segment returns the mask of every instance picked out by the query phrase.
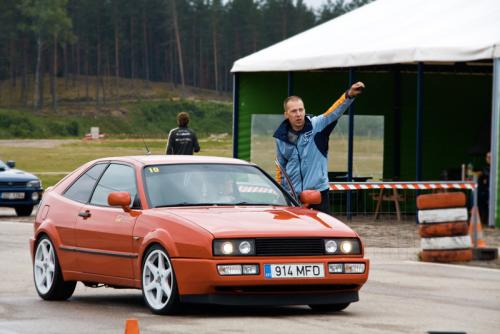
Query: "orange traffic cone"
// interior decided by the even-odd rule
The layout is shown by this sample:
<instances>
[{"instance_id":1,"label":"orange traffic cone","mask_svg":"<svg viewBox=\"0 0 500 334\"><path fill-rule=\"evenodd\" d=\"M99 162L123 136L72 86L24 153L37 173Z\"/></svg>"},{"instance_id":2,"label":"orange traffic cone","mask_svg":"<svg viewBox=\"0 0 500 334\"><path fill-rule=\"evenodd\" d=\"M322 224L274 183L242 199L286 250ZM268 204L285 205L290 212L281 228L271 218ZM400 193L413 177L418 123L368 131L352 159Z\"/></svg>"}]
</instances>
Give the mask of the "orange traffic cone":
<instances>
[{"instance_id":1,"label":"orange traffic cone","mask_svg":"<svg viewBox=\"0 0 500 334\"><path fill-rule=\"evenodd\" d=\"M471 217L469 223L469 234L471 238L471 242L473 246L474 244L474 217L475 215L477 230L477 247L480 248L484 248L486 247L486 243L484 238L480 216L476 207L473 207L471 211Z\"/></svg>"},{"instance_id":2,"label":"orange traffic cone","mask_svg":"<svg viewBox=\"0 0 500 334\"><path fill-rule=\"evenodd\" d=\"M127 319L126 321L125 334L138 334L140 333L139 330L138 320L136 319Z\"/></svg>"}]
</instances>

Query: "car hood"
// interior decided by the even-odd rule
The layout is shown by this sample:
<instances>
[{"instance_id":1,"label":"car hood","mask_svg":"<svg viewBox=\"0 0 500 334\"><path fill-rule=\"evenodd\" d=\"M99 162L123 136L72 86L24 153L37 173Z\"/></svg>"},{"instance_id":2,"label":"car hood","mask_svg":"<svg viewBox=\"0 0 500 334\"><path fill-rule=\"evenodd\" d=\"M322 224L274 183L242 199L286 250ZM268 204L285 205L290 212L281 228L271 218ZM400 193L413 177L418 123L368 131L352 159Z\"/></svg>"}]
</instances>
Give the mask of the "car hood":
<instances>
[{"instance_id":1,"label":"car hood","mask_svg":"<svg viewBox=\"0 0 500 334\"><path fill-rule=\"evenodd\" d=\"M18 169L8 169L4 171L0 171L0 181L10 181L17 182L34 180L38 180L38 178L34 175L23 171Z\"/></svg>"},{"instance_id":2,"label":"car hood","mask_svg":"<svg viewBox=\"0 0 500 334\"><path fill-rule=\"evenodd\" d=\"M328 236L351 237L357 236L355 232L338 220L326 214L316 211L303 208L285 207L200 207L196 208L169 208L168 213L196 224L217 237L264 237L268 236L279 237L299 237Z\"/></svg>"}]
</instances>

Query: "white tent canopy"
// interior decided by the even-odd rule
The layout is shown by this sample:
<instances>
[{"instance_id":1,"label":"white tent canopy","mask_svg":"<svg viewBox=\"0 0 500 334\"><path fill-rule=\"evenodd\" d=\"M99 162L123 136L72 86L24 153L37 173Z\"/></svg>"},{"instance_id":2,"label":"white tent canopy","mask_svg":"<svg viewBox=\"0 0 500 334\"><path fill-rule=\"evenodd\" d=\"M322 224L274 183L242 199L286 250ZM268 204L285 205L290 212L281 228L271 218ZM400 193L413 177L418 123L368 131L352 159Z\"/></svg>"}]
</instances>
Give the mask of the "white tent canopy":
<instances>
[{"instance_id":1,"label":"white tent canopy","mask_svg":"<svg viewBox=\"0 0 500 334\"><path fill-rule=\"evenodd\" d=\"M500 57L500 0L378 0L323 24L234 62L231 72L291 71L371 65L402 63L428 61L467 61L496 58Z\"/></svg>"}]
</instances>

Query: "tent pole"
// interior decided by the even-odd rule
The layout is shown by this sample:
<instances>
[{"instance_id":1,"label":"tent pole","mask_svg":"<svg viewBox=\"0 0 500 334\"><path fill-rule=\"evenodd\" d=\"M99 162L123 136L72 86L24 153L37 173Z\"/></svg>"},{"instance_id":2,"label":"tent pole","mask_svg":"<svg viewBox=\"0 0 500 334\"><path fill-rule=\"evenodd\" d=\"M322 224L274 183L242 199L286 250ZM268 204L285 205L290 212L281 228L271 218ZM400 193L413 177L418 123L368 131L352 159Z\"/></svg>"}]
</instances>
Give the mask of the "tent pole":
<instances>
[{"instance_id":1,"label":"tent pole","mask_svg":"<svg viewBox=\"0 0 500 334\"><path fill-rule=\"evenodd\" d=\"M348 140L348 174L347 176L348 182L352 182L353 172L353 143L354 121L354 106L355 105L351 104L348 110L349 119ZM352 192L349 190L347 193L347 219L350 220L352 219ZM351 67L349 70L349 86L353 85L355 80L355 70Z\"/></svg>"},{"instance_id":2,"label":"tent pole","mask_svg":"<svg viewBox=\"0 0 500 334\"><path fill-rule=\"evenodd\" d=\"M499 137L500 105L500 58L495 58L493 61L493 80L492 103L491 141L490 151L491 153L490 176L489 193L489 213L488 226L493 227L495 226L500 227L500 223L497 216L498 208L498 196L497 192L499 188L499 177L498 173L499 163Z\"/></svg>"},{"instance_id":3,"label":"tent pole","mask_svg":"<svg viewBox=\"0 0 500 334\"><path fill-rule=\"evenodd\" d=\"M416 180L418 181L422 180L422 144L423 122L423 106L424 70L424 66L423 62L418 62L417 83L417 102L416 125Z\"/></svg>"},{"instance_id":4,"label":"tent pole","mask_svg":"<svg viewBox=\"0 0 500 334\"><path fill-rule=\"evenodd\" d=\"M394 156L393 167L393 176L398 180L400 176L401 156L401 145L400 147L401 138L401 76L400 69L399 65L395 65L394 73L394 98L393 103L394 120L393 124L394 128L394 148L393 152Z\"/></svg>"},{"instance_id":5,"label":"tent pole","mask_svg":"<svg viewBox=\"0 0 500 334\"><path fill-rule=\"evenodd\" d=\"M293 94L294 89L293 84L293 72L289 71L288 74L288 96L292 96Z\"/></svg>"},{"instance_id":6,"label":"tent pole","mask_svg":"<svg viewBox=\"0 0 500 334\"><path fill-rule=\"evenodd\" d=\"M238 136L239 108L239 73L235 72L233 75L233 158L238 158Z\"/></svg>"}]
</instances>

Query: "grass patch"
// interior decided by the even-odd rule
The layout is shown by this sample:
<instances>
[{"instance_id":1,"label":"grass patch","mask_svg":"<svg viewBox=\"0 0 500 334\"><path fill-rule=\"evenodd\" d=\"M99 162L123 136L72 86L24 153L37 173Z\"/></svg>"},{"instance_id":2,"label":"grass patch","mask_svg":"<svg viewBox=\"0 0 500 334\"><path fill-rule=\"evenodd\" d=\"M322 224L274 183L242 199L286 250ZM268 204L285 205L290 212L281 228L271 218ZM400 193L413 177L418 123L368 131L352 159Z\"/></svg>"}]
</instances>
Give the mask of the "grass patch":
<instances>
[{"instance_id":1,"label":"grass patch","mask_svg":"<svg viewBox=\"0 0 500 334\"><path fill-rule=\"evenodd\" d=\"M69 172L87 162L98 158L118 156L137 155L142 155L146 153L142 139L124 140L117 140L82 141L77 142L62 140L59 141L51 147L41 147L35 142L31 145L14 145L0 142L0 150L1 154L0 159L5 160L15 160L17 168L33 173L40 177L45 188L55 184ZM232 140L229 136L216 141L209 138L202 138L200 141L201 151L199 155L230 157L232 156ZM164 154L166 142L166 140L150 139L144 139L153 154Z\"/></svg>"},{"instance_id":2,"label":"grass patch","mask_svg":"<svg viewBox=\"0 0 500 334\"><path fill-rule=\"evenodd\" d=\"M104 108L98 111L54 113L49 111L37 113L27 110L0 109L0 138L4 139L19 138L55 138L82 137L90 131L90 127L95 126L100 127L100 132L112 137L139 138L143 136L148 137L166 138L170 130L176 127L176 115L182 111L187 111L191 117L190 127L200 136L208 136L213 133L232 133L232 111L231 104L226 102L206 101L194 101L182 100L174 101L164 100L162 101L151 101L125 104L118 110Z\"/></svg>"}]
</instances>

